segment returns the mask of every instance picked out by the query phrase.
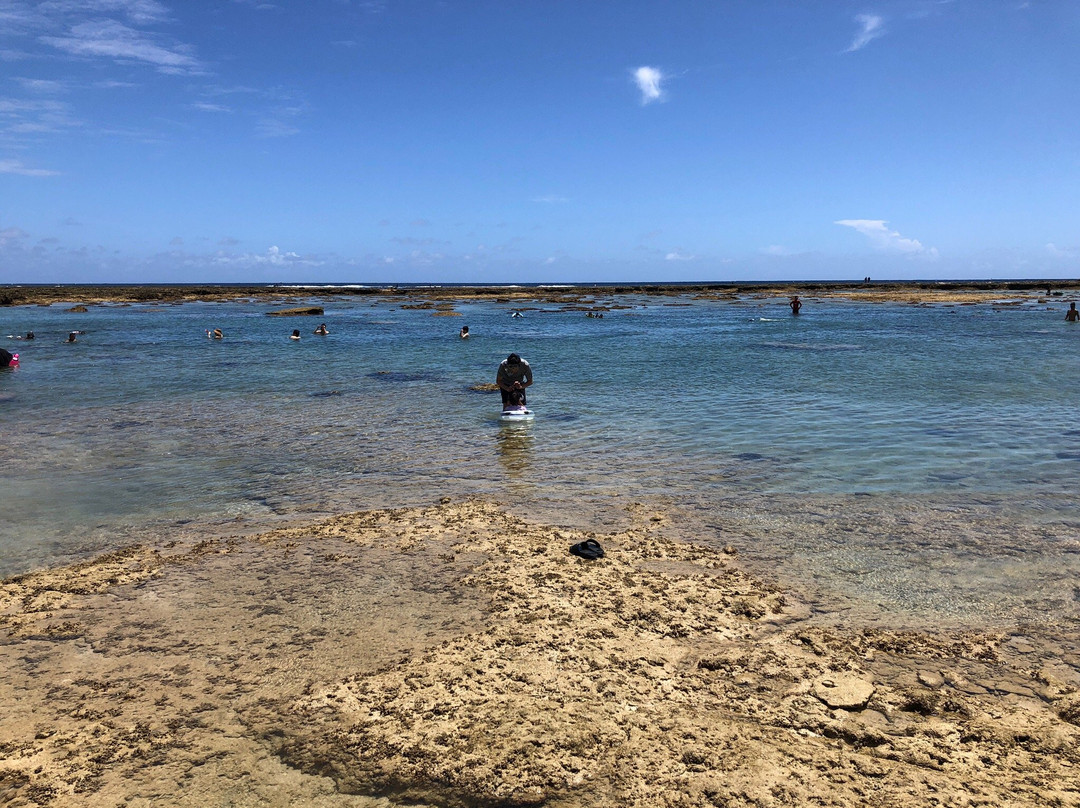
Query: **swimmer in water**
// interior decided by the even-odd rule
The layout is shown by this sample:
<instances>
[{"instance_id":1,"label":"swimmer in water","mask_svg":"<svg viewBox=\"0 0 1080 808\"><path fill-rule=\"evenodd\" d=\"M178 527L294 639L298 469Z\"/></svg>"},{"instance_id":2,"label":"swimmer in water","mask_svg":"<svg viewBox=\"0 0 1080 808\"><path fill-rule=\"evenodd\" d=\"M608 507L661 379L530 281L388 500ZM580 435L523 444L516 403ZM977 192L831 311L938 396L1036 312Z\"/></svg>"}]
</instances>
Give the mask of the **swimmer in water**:
<instances>
[{"instance_id":1,"label":"swimmer in water","mask_svg":"<svg viewBox=\"0 0 1080 808\"><path fill-rule=\"evenodd\" d=\"M1080 321L1080 311L1077 310L1075 302L1071 302L1065 318L1068 322L1075 322Z\"/></svg>"},{"instance_id":2,"label":"swimmer in water","mask_svg":"<svg viewBox=\"0 0 1080 808\"><path fill-rule=\"evenodd\" d=\"M325 323L322 323L312 332L316 335L328 335L329 333Z\"/></svg>"},{"instance_id":3,"label":"swimmer in water","mask_svg":"<svg viewBox=\"0 0 1080 808\"><path fill-rule=\"evenodd\" d=\"M299 329L295 329L290 337L290 339L299 341L301 337Z\"/></svg>"},{"instance_id":4,"label":"swimmer in water","mask_svg":"<svg viewBox=\"0 0 1080 808\"><path fill-rule=\"evenodd\" d=\"M467 325L462 327L459 333L459 338L463 339L467 339L469 336L469 328Z\"/></svg>"},{"instance_id":5,"label":"swimmer in water","mask_svg":"<svg viewBox=\"0 0 1080 808\"><path fill-rule=\"evenodd\" d=\"M73 331L69 333L65 343L77 343L77 332Z\"/></svg>"}]
</instances>

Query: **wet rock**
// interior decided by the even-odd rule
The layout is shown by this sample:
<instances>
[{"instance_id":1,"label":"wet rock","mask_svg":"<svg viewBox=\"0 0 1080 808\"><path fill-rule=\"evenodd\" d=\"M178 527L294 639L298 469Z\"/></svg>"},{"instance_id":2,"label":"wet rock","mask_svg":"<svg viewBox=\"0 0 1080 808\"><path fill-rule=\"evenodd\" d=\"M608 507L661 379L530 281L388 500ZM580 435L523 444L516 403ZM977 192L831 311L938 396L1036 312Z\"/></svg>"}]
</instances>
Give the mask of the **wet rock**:
<instances>
[{"instance_id":1,"label":"wet rock","mask_svg":"<svg viewBox=\"0 0 1080 808\"><path fill-rule=\"evenodd\" d=\"M306 306L304 307L297 307L268 312L266 313L270 316L300 316L321 315L325 314L322 306Z\"/></svg>"}]
</instances>

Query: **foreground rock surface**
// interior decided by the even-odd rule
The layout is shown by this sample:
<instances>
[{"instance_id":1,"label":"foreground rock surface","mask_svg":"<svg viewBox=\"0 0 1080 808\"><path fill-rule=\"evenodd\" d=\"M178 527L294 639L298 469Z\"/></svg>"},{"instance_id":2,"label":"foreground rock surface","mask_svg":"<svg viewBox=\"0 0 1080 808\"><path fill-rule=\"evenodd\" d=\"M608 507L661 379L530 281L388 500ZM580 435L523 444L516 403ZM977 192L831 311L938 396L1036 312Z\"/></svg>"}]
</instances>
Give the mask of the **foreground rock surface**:
<instances>
[{"instance_id":1,"label":"foreground rock surface","mask_svg":"<svg viewBox=\"0 0 1080 808\"><path fill-rule=\"evenodd\" d=\"M168 547L137 547L83 565L14 578L0 586L0 805L390 805L475 806L1080 805L1080 658L1070 641L977 634L937 637L909 632L822 628L797 600L741 572L734 554L666 540L662 514L632 505L630 529L602 535L522 522L487 502L355 514L255 537ZM566 549L585 538L597 538L608 552L602 561L576 559Z\"/></svg>"}]
</instances>

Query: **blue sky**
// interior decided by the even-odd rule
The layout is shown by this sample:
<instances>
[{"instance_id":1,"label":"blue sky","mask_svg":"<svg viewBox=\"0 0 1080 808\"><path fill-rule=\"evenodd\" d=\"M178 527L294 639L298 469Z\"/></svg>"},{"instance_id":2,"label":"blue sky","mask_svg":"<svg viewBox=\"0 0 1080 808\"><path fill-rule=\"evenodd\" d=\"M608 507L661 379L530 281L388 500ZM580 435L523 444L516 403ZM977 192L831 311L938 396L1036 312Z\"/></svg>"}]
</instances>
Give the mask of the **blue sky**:
<instances>
[{"instance_id":1,"label":"blue sky","mask_svg":"<svg viewBox=\"0 0 1080 808\"><path fill-rule=\"evenodd\" d=\"M899 0L875 3L790 0L623 2L371 0L218 0L0 0L0 282L505 282L1080 277L1080 4L1074 0Z\"/></svg>"}]
</instances>

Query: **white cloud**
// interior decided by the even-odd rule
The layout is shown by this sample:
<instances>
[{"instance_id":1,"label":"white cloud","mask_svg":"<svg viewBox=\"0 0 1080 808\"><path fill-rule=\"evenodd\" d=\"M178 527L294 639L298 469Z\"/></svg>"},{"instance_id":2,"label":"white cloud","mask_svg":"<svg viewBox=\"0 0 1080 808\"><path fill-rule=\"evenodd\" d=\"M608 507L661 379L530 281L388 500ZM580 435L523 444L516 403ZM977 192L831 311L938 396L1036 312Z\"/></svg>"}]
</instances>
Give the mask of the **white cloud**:
<instances>
[{"instance_id":1,"label":"white cloud","mask_svg":"<svg viewBox=\"0 0 1080 808\"><path fill-rule=\"evenodd\" d=\"M860 50L874 40L885 34L884 21L882 16L870 14L860 14L854 17L860 28L852 42L845 52L852 52Z\"/></svg>"},{"instance_id":2,"label":"white cloud","mask_svg":"<svg viewBox=\"0 0 1080 808\"><path fill-rule=\"evenodd\" d=\"M30 234L20 228L14 227L10 227L0 231L0 244L10 240L23 239L28 238Z\"/></svg>"},{"instance_id":3,"label":"white cloud","mask_svg":"<svg viewBox=\"0 0 1080 808\"><path fill-rule=\"evenodd\" d=\"M1046 249L1048 253L1055 257L1064 258L1074 258L1080 256L1080 251L1075 249L1063 248L1051 242L1046 245Z\"/></svg>"},{"instance_id":4,"label":"white cloud","mask_svg":"<svg viewBox=\"0 0 1080 808\"><path fill-rule=\"evenodd\" d=\"M189 54L185 46L177 46L171 49L155 43L148 34L112 20L82 22L71 27L67 36L41 36L42 41L58 49L76 56L98 56L123 60L132 60L153 65L163 73L198 73L202 65Z\"/></svg>"},{"instance_id":5,"label":"white cloud","mask_svg":"<svg viewBox=\"0 0 1080 808\"><path fill-rule=\"evenodd\" d=\"M272 266L315 266L322 265L321 261L306 258L293 251L282 252L277 246L272 246L264 253L247 253L239 255L233 255L220 252L212 259L213 263L230 265L249 266L267 265Z\"/></svg>"},{"instance_id":6,"label":"white cloud","mask_svg":"<svg viewBox=\"0 0 1080 808\"><path fill-rule=\"evenodd\" d=\"M636 85L641 93L641 103L644 105L661 99L663 92L660 85L666 76L657 68L646 66L641 66L634 71L633 76Z\"/></svg>"},{"instance_id":7,"label":"white cloud","mask_svg":"<svg viewBox=\"0 0 1080 808\"><path fill-rule=\"evenodd\" d=\"M665 260L670 261L688 261L695 260L697 256L695 255L683 253L680 249L677 248L671 252L670 252L665 255Z\"/></svg>"},{"instance_id":8,"label":"white cloud","mask_svg":"<svg viewBox=\"0 0 1080 808\"><path fill-rule=\"evenodd\" d=\"M775 256L787 256L792 253L785 247L781 245L772 245L761 248L760 252L766 255Z\"/></svg>"},{"instance_id":9,"label":"white cloud","mask_svg":"<svg viewBox=\"0 0 1080 808\"><path fill-rule=\"evenodd\" d=\"M33 177L45 177L58 176L60 172L52 170L31 168L23 165L20 161L8 159L9 160L0 160L0 174L5 173Z\"/></svg>"},{"instance_id":10,"label":"white cloud","mask_svg":"<svg viewBox=\"0 0 1080 808\"><path fill-rule=\"evenodd\" d=\"M568 202L568 199L564 197L552 194L536 197L531 198L532 202L548 204L556 204Z\"/></svg>"},{"instance_id":11,"label":"white cloud","mask_svg":"<svg viewBox=\"0 0 1080 808\"><path fill-rule=\"evenodd\" d=\"M886 220L837 220L834 224L852 228L867 237L875 248L882 251L937 258L937 248L926 248L918 240L904 237L894 230L888 229Z\"/></svg>"}]
</instances>

